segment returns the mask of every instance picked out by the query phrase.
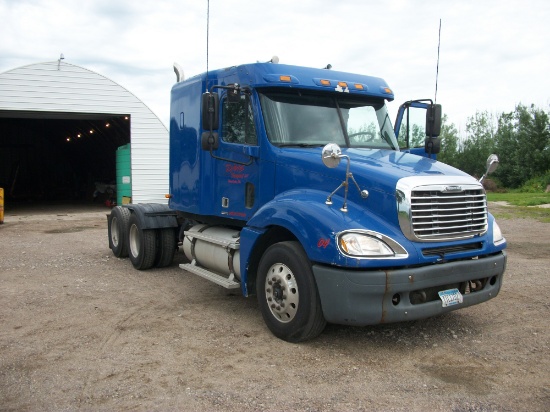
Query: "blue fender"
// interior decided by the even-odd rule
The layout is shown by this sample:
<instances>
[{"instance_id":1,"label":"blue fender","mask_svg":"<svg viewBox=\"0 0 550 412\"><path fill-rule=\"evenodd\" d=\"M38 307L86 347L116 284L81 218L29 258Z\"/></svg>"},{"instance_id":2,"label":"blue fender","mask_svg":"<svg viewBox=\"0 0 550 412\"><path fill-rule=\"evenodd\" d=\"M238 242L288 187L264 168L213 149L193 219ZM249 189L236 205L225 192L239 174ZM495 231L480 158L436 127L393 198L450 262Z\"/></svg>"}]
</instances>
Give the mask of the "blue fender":
<instances>
[{"instance_id":1,"label":"blue fender","mask_svg":"<svg viewBox=\"0 0 550 412\"><path fill-rule=\"evenodd\" d=\"M282 193L261 208L257 212L248 222L248 226L258 229L266 229L273 225L283 227L292 233L302 245L306 253L311 261L331 265L353 267L372 267L377 265L371 260L351 258L343 255L339 252L336 243L336 235L340 232L347 229L365 229L385 234L395 240L408 250L410 254L416 255L415 248L405 246L409 243L400 232L369 211L366 205L360 205L348 201L348 212L343 212L339 209L343 203L343 198L339 196L333 196L333 205L326 205L327 192L309 189L297 189ZM364 201L368 203L369 199Z\"/></svg>"}]
</instances>

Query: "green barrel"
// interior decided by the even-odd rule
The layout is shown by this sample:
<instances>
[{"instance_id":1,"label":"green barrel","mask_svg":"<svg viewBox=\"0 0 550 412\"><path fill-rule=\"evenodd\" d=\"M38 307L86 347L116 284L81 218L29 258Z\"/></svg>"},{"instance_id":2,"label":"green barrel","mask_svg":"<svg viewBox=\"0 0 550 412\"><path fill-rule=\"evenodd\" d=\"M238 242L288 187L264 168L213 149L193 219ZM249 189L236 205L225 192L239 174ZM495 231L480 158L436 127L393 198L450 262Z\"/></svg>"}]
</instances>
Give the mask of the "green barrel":
<instances>
[{"instance_id":1,"label":"green barrel","mask_svg":"<svg viewBox=\"0 0 550 412\"><path fill-rule=\"evenodd\" d=\"M131 202L132 189L131 182L131 155L130 144L126 144L118 148L116 152L116 167L117 199L117 205L119 205Z\"/></svg>"}]
</instances>

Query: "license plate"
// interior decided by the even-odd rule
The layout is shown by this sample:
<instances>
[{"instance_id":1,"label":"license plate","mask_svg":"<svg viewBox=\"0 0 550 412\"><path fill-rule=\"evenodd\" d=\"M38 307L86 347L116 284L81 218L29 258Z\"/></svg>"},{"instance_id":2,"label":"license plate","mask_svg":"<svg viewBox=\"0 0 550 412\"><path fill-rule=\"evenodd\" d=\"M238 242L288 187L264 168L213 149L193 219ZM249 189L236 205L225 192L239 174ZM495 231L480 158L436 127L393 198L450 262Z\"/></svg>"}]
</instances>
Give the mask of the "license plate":
<instances>
[{"instance_id":1,"label":"license plate","mask_svg":"<svg viewBox=\"0 0 550 412\"><path fill-rule=\"evenodd\" d=\"M463 302L463 296L458 289L454 288L456 289L451 289L443 291L438 292L439 296L442 301L442 307L446 307L459 304Z\"/></svg>"}]
</instances>

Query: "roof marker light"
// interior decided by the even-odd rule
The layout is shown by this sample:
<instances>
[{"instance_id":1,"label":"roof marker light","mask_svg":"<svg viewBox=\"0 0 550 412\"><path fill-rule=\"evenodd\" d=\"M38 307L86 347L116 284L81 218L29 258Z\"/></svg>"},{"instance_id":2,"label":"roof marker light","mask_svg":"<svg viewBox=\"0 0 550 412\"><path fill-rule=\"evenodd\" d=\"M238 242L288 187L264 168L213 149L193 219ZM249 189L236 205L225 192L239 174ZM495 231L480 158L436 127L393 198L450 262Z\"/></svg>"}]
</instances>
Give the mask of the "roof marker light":
<instances>
[{"instance_id":1,"label":"roof marker light","mask_svg":"<svg viewBox=\"0 0 550 412\"><path fill-rule=\"evenodd\" d=\"M356 89L360 90L364 90L364 86L361 84L356 84L354 85Z\"/></svg>"},{"instance_id":2,"label":"roof marker light","mask_svg":"<svg viewBox=\"0 0 550 412\"><path fill-rule=\"evenodd\" d=\"M393 94L392 90L390 88L386 87L385 86L384 91L389 94Z\"/></svg>"},{"instance_id":3,"label":"roof marker light","mask_svg":"<svg viewBox=\"0 0 550 412\"><path fill-rule=\"evenodd\" d=\"M321 85L326 86L330 86L331 84L330 80L322 79L320 81Z\"/></svg>"},{"instance_id":4,"label":"roof marker light","mask_svg":"<svg viewBox=\"0 0 550 412\"><path fill-rule=\"evenodd\" d=\"M342 81L338 82L338 85L343 88L344 88L348 87L347 83Z\"/></svg>"},{"instance_id":5,"label":"roof marker light","mask_svg":"<svg viewBox=\"0 0 550 412\"><path fill-rule=\"evenodd\" d=\"M287 75L281 75L280 77L280 81L289 82L291 82L291 76Z\"/></svg>"}]
</instances>

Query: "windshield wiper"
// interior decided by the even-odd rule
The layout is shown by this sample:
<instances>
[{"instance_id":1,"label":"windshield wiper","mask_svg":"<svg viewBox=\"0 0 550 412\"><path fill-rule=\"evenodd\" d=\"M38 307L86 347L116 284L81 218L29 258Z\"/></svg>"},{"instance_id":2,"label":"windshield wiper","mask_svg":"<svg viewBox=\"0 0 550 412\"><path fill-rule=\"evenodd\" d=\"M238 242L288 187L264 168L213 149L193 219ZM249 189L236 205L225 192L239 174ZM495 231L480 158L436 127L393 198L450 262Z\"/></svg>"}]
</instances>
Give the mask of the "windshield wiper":
<instances>
[{"instance_id":1,"label":"windshield wiper","mask_svg":"<svg viewBox=\"0 0 550 412\"><path fill-rule=\"evenodd\" d=\"M318 143L309 143L311 144L305 143L286 143L282 144L276 144L277 147L304 147L302 148L311 147L322 147L326 144Z\"/></svg>"}]
</instances>

